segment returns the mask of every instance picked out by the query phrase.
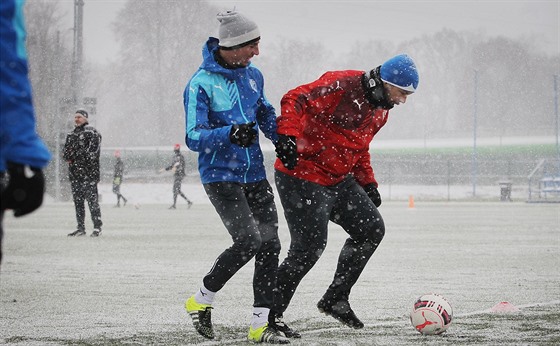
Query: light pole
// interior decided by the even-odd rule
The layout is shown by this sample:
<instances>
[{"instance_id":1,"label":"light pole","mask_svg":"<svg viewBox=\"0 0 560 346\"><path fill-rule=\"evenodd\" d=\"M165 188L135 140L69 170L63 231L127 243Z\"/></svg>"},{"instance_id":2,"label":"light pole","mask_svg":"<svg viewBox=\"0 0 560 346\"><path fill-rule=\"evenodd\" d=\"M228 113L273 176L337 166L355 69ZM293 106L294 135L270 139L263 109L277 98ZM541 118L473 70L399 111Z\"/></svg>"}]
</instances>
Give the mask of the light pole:
<instances>
[{"instance_id":1,"label":"light pole","mask_svg":"<svg viewBox=\"0 0 560 346\"><path fill-rule=\"evenodd\" d=\"M73 48L72 75L71 84L74 102L77 105L82 96L83 85L82 80L82 71L83 49L83 12L84 0L74 0L74 25Z\"/></svg>"},{"instance_id":2,"label":"light pole","mask_svg":"<svg viewBox=\"0 0 560 346\"><path fill-rule=\"evenodd\" d=\"M473 189L472 191L473 197L476 197L477 172L477 104L478 82L478 71L474 69L474 91L473 114L473 141L472 164L472 179Z\"/></svg>"},{"instance_id":3,"label":"light pole","mask_svg":"<svg viewBox=\"0 0 560 346\"><path fill-rule=\"evenodd\" d=\"M60 158L62 155L61 151L64 139L68 131L68 118L71 112L75 111L80 103L83 93L82 63L83 57L83 12L84 0L74 0L74 14L73 39L73 47L71 73L71 96L59 97L59 112L61 113L58 118L55 145L55 198L57 201L66 199L67 195L67 191L63 191L63 187L61 183L63 181L62 172L62 165L64 164Z\"/></svg>"},{"instance_id":4,"label":"light pole","mask_svg":"<svg viewBox=\"0 0 560 346\"><path fill-rule=\"evenodd\" d=\"M557 157L560 162L560 150L559 139L560 125L558 109L558 75L554 75L553 77L554 91L554 105L555 119L556 127L555 125L556 139L556 147Z\"/></svg>"}]
</instances>

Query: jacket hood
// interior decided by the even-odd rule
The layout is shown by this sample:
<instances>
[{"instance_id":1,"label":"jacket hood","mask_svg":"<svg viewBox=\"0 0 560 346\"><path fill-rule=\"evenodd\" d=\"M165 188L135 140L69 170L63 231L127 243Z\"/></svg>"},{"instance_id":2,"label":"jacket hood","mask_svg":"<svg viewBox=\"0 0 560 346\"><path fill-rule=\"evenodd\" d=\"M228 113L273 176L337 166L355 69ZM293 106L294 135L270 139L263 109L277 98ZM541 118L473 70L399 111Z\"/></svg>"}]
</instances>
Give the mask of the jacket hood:
<instances>
[{"instance_id":1,"label":"jacket hood","mask_svg":"<svg viewBox=\"0 0 560 346\"><path fill-rule=\"evenodd\" d=\"M234 69L228 69L218 64L214 56L218 50L219 44L219 39L212 37L210 37L204 45L202 51L203 61L200 68L210 72L221 74L227 77L232 77L234 73ZM241 68L247 68L252 65L250 64L246 67Z\"/></svg>"}]
</instances>

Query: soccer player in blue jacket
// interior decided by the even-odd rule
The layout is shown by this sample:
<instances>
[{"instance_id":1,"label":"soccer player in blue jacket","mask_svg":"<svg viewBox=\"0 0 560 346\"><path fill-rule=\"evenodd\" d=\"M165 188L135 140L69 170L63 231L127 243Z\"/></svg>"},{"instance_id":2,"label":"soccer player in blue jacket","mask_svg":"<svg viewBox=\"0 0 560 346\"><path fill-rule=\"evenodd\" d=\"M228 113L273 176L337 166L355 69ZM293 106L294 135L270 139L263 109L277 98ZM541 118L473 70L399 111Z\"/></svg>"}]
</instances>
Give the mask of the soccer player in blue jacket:
<instances>
[{"instance_id":1,"label":"soccer player in blue jacket","mask_svg":"<svg viewBox=\"0 0 560 346\"><path fill-rule=\"evenodd\" d=\"M278 217L272 189L266 178L263 156L259 143L258 130L260 129L268 139L277 142L275 110L264 95L264 81L261 72L249 63L252 57L259 54L260 33L256 24L238 12L230 11L219 14L217 18L220 22L219 40L211 36L203 48L203 63L186 86L184 93L184 104L186 115L186 144L192 150L198 152L198 168L204 188L233 241L233 245L222 252L202 281L201 289L186 301L185 306L197 331L203 336L210 339L215 338L210 314L215 294L220 291L232 276L255 256L255 268L253 282L254 301L252 318L248 336L250 341L270 343L288 343L290 341L268 326L268 315L272 302L280 249L278 234Z\"/></svg>"},{"instance_id":2,"label":"soccer player in blue jacket","mask_svg":"<svg viewBox=\"0 0 560 346\"><path fill-rule=\"evenodd\" d=\"M23 7L24 1L8 0L1 0L0 5L0 173L2 177L0 219L0 263L2 256L2 224L3 214L6 209L11 209L16 217L22 216L32 212L41 206L45 189L45 182L42 170L49 162L50 156L48 150L36 132L35 116L32 101L31 85L28 75L28 68L25 41L26 35L23 14Z\"/></svg>"}]
</instances>

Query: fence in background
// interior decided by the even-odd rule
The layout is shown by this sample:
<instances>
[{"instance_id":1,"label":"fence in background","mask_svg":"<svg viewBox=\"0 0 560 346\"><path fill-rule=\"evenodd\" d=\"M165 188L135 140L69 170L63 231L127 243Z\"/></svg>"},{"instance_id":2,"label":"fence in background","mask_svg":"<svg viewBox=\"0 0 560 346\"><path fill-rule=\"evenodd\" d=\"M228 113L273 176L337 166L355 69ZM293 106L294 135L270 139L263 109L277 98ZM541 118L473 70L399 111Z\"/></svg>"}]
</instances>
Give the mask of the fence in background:
<instances>
[{"instance_id":1,"label":"fence in background","mask_svg":"<svg viewBox=\"0 0 560 346\"><path fill-rule=\"evenodd\" d=\"M525 199L535 201L538 196L546 191L537 184L542 184L546 179L560 176L560 170L558 160L550 156L543 158L531 153L527 154L503 155L495 154L479 159L474 163L467 154L450 153L446 154L435 154L431 153L427 155L407 154L401 156L372 154L372 165L377 180L384 189L391 189L397 186L437 186L444 191L438 198L445 199L454 199L449 191L456 187L469 188L469 195L475 199L478 195L477 188L482 187L495 187L496 198L500 198L500 189L504 183L509 184L509 189L516 189L516 200ZM169 174L161 174L157 172L171 163L173 152L171 148L146 150L130 149L120 149L125 166L125 181L141 183L166 182L171 179ZM102 183L111 183L114 164L113 149L106 149L102 152L101 163ZM197 167L197 153L183 150L186 161L186 175L185 182L199 182ZM273 164L275 159L274 152L264 151L265 163L270 181L273 181ZM554 194L547 193L546 197L551 200ZM543 159L546 163L539 164ZM65 170L62 176L67 176Z\"/></svg>"}]
</instances>

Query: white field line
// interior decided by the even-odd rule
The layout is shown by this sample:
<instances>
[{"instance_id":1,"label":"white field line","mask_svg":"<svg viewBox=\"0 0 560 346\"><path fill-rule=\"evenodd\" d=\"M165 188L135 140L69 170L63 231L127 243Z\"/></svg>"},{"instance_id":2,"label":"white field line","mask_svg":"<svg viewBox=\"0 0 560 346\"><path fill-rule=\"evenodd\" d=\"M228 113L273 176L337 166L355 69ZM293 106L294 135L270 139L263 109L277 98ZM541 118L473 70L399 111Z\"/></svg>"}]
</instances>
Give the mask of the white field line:
<instances>
[{"instance_id":1,"label":"white field line","mask_svg":"<svg viewBox=\"0 0 560 346\"><path fill-rule=\"evenodd\" d=\"M338 331L349 328L344 326L340 326L338 327L323 328L306 331L304 333L304 338L306 334L307 335L319 334L325 332ZM384 326L398 325L403 323L402 319L399 320L382 322L379 323L365 324L364 328L376 328ZM538 303L534 303L519 305L516 307L520 309L542 306L547 306L556 305L560 304L560 300L549 301L551 302ZM204 342L205 345L217 345L234 344L248 340L244 338L242 339L234 339L214 341ZM481 310L465 313L454 315L453 318L458 318L489 313L492 313L491 308Z\"/></svg>"},{"instance_id":2,"label":"white field line","mask_svg":"<svg viewBox=\"0 0 560 346\"><path fill-rule=\"evenodd\" d=\"M556 300L552 301L543 303L533 303L521 305L515 306L520 309L536 307L541 306L547 306L556 305L560 304L560 300ZM489 309L486 309L472 312L455 315L453 316L456 317L465 317L482 314L489 313L499 313L506 314L509 312L492 312L490 307Z\"/></svg>"},{"instance_id":3,"label":"white field line","mask_svg":"<svg viewBox=\"0 0 560 346\"><path fill-rule=\"evenodd\" d=\"M480 310L466 313L458 314L453 314L453 319L477 315L484 314L488 313L507 314L507 312L492 312L490 307L489 309ZM556 305L560 304L560 300L549 301L551 302L537 303L533 303L515 306L520 309L536 307L541 306L549 306ZM403 322L401 319L396 321L391 321L369 324L365 324L365 327L373 327L371 328L399 324ZM324 331L329 330L336 330L340 328L328 328L330 329L316 330L306 332L306 334L310 334Z\"/></svg>"}]
</instances>

